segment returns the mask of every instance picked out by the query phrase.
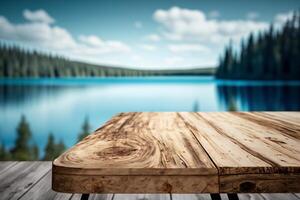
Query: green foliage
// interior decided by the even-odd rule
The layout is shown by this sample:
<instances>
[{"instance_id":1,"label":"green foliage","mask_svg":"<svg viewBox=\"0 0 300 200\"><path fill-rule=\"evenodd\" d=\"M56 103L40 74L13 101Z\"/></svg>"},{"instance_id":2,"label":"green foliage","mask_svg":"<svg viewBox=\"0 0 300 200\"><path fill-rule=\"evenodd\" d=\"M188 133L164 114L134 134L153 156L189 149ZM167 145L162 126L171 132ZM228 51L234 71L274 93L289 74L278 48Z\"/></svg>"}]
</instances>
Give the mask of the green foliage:
<instances>
[{"instance_id":1,"label":"green foliage","mask_svg":"<svg viewBox=\"0 0 300 200\"><path fill-rule=\"evenodd\" d=\"M236 111L238 111L238 109L235 101L233 97L232 96L229 100L229 101L228 105L227 110L231 112Z\"/></svg>"},{"instance_id":2,"label":"green foliage","mask_svg":"<svg viewBox=\"0 0 300 200\"><path fill-rule=\"evenodd\" d=\"M11 156L10 152L6 150L5 146L2 144L0 144L0 160L4 161L11 160Z\"/></svg>"},{"instance_id":3,"label":"green foliage","mask_svg":"<svg viewBox=\"0 0 300 200\"><path fill-rule=\"evenodd\" d=\"M48 139L45 149L45 155L43 160L53 160L55 157L55 144L54 137L52 133L50 133L48 137Z\"/></svg>"},{"instance_id":4,"label":"green foliage","mask_svg":"<svg viewBox=\"0 0 300 200\"><path fill-rule=\"evenodd\" d=\"M278 80L300 80L300 12L295 12L293 18L287 21L281 30L274 31L273 25L267 32L259 33L256 39L252 33L246 42L242 40L241 46L241 50L239 54L236 54L233 50L230 44L225 50L224 56L220 58L219 66L216 75L217 78L224 79L244 79L267 80L273 79Z\"/></svg>"},{"instance_id":5,"label":"green foliage","mask_svg":"<svg viewBox=\"0 0 300 200\"><path fill-rule=\"evenodd\" d=\"M34 144L31 149L32 149L32 157L33 155L32 159L35 160L39 160L39 150L37 145L35 144Z\"/></svg>"},{"instance_id":6,"label":"green foliage","mask_svg":"<svg viewBox=\"0 0 300 200\"><path fill-rule=\"evenodd\" d=\"M38 146L34 143L32 143L32 134L28 123L25 116L23 115L17 127L17 138L15 142L15 145L10 151L6 150L5 146L0 143L0 161L13 160L21 161L30 160L39 160L39 150ZM42 160L52 160L59 156L59 155L65 151L66 147L62 140L55 144L55 139L52 133L49 133L47 144L45 148L45 154ZM82 128L82 133L88 133L90 128L87 117Z\"/></svg>"},{"instance_id":7,"label":"green foliage","mask_svg":"<svg viewBox=\"0 0 300 200\"><path fill-rule=\"evenodd\" d=\"M45 154L43 160L53 160L59 156L65 149L65 146L62 140L58 143L55 143L55 141L54 137L52 133L50 133L48 137L48 140L45 149Z\"/></svg>"},{"instance_id":8,"label":"green foliage","mask_svg":"<svg viewBox=\"0 0 300 200\"><path fill-rule=\"evenodd\" d=\"M56 158L57 157L66 150L66 147L63 141L64 140L60 140L58 144L56 146L56 156L57 154Z\"/></svg>"},{"instance_id":9,"label":"green foliage","mask_svg":"<svg viewBox=\"0 0 300 200\"><path fill-rule=\"evenodd\" d=\"M91 128L89 122L88 117L86 117L82 126L82 129L78 136L78 141L80 141L84 138L90 134L90 130Z\"/></svg>"},{"instance_id":10,"label":"green foliage","mask_svg":"<svg viewBox=\"0 0 300 200\"><path fill-rule=\"evenodd\" d=\"M113 67L103 66L69 60L60 56L56 56L30 50L24 50L17 46L11 46L0 44L0 77L49 77L53 78L58 77L82 77L117 76L142 76L171 75L213 75L216 69L212 68L204 68L184 70L139 70L127 68Z\"/></svg>"},{"instance_id":11,"label":"green foliage","mask_svg":"<svg viewBox=\"0 0 300 200\"><path fill-rule=\"evenodd\" d=\"M35 147L30 145L30 142L32 135L29 125L26 120L25 116L23 115L21 118L21 119L17 128L17 138L15 142L15 147L11 150L12 156L14 160L34 160L36 159L36 155L38 155L38 152Z\"/></svg>"}]
</instances>

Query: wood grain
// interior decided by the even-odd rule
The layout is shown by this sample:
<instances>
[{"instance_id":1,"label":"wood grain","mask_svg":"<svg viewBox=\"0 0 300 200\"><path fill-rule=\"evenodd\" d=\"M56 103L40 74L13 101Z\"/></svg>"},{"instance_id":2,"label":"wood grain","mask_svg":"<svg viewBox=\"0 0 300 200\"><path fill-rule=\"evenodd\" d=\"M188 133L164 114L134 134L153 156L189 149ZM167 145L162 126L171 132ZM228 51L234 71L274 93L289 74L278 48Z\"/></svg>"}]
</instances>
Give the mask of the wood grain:
<instances>
[{"instance_id":1,"label":"wood grain","mask_svg":"<svg viewBox=\"0 0 300 200\"><path fill-rule=\"evenodd\" d=\"M148 194L149 193L217 193L219 190L218 180L218 176L214 175L202 175L198 176L190 175L186 176L168 175L156 175L152 176L146 175L129 175L127 176L123 175L119 176L111 175L102 176L96 175L91 176L81 175L76 175L76 176L68 174L64 175L60 174L53 174L52 187L56 192L77 193L145 193L146 190Z\"/></svg>"},{"instance_id":2,"label":"wood grain","mask_svg":"<svg viewBox=\"0 0 300 200\"><path fill-rule=\"evenodd\" d=\"M125 113L115 117L102 127L69 150L55 160L53 166L54 172L61 173L99 175L129 175L167 175L216 174L217 170L204 150L197 142L191 132L187 129L182 121L178 118L176 113Z\"/></svg>"},{"instance_id":3,"label":"wood grain","mask_svg":"<svg viewBox=\"0 0 300 200\"><path fill-rule=\"evenodd\" d=\"M23 195L21 199L24 200L59 200L57 199L64 200L68 200L71 198L72 194L59 193L55 192L51 189L51 176L52 174L50 170L45 176L29 190Z\"/></svg>"},{"instance_id":4,"label":"wood grain","mask_svg":"<svg viewBox=\"0 0 300 200\"><path fill-rule=\"evenodd\" d=\"M240 175L242 174L236 175L224 175L220 176L220 192L227 193L283 193L300 192L300 174L283 174L277 173L279 174L248 174Z\"/></svg>"},{"instance_id":5,"label":"wood grain","mask_svg":"<svg viewBox=\"0 0 300 200\"><path fill-rule=\"evenodd\" d=\"M32 184L20 193L19 192L18 188L20 188L20 179L15 177L25 173L19 168L26 168L26 166L32 166L35 162L21 162L22 164L21 166L19 162L15 162L16 167L5 171L0 177L8 177L12 180L8 188L7 185L7 181L1 178L0 184L0 188L4 188L6 187L11 190L10 188L17 188L13 191L21 195L16 196L12 197L9 195L3 195L6 191L5 189L0 192L0 199L3 200L16 198L20 200L30 199L41 200L53 199L58 200L81 200L81 194L75 194L57 193L51 190L51 175L50 171L44 170L43 171L41 167L37 170L41 170L45 173L40 179L36 179L33 184ZM208 194L91 194L88 200L117 200L121 199L134 200L138 199L143 200L149 199L150 200L162 200L166 199L167 200L171 199L176 200L190 199L191 200L195 199L200 200L211 200L210 195ZM246 193L242 194L238 194L240 200L300 200L300 194L294 193L268 194L264 193L258 194L253 194ZM24 184L32 182L32 176L24 176L22 180ZM44 162L43 167L49 169L51 166L51 162ZM11 165L11 162L0 162L0 166L7 166ZM221 200L228 200L227 194L221 194Z\"/></svg>"},{"instance_id":6,"label":"wood grain","mask_svg":"<svg viewBox=\"0 0 300 200\"><path fill-rule=\"evenodd\" d=\"M40 162L19 162L19 163L10 168L6 171L0 175L1 184L0 185L0 195L2 199L17 199L19 198L27 191L41 178L51 169L51 165L48 164L50 163Z\"/></svg>"},{"instance_id":7,"label":"wood grain","mask_svg":"<svg viewBox=\"0 0 300 200\"><path fill-rule=\"evenodd\" d=\"M300 114L297 112L284 113L284 118L280 119L280 113L260 113L238 112L214 112L210 113L178 113L194 134L216 165L219 170L219 175L231 174L266 173L300 173L300 120L296 124ZM290 121L286 121L288 113ZM277 117L272 118L273 115Z\"/></svg>"},{"instance_id":8,"label":"wood grain","mask_svg":"<svg viewBox=\"0 0 300 200\"><path fill-rule=\"evenodd\" d=\"M17 162L13 161L6 161L4 162L0 161L0 174L3 173L10 168L17 164Z\"/></svg>"},{"instance_id":9,"label":"wood grain","mask_svg":"<svg viewBox=\"0 0 300 200\"><path fill-rule=\"evenodd\" d=\"M172 194L172 200L212 200L209 194Z\"/></svg>"},{"instance_id":10,"label":"wood grain","mask_svg":"<svg viewBox=\"0 0 300 200\"><path fill-rule=\"evenodd\" d=\"M53 162L53 189L64 192L85 192L152 193L175 192L173 193L234 192L250 192L300 192L299 184L300 162L300 112L212 112L208 113L168 112L162 113L144 112L142 113L122 113L114 117L100 128L63 154ZM84 183L86 186L84 190L78 187ZM255 182L254 186L250 184L246 182ZM181 180L188 184L180 184Z\"/></svg>"}]
</instances>

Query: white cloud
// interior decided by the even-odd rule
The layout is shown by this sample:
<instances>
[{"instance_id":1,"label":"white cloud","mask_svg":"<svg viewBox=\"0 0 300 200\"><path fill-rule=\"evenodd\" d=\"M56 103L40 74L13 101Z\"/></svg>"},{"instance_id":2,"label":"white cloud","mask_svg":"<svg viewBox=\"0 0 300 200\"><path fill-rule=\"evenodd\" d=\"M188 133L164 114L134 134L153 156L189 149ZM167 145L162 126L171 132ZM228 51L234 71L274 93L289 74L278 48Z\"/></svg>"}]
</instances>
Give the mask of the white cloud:
<instances>
[{"instance_id":1,"label":"white cloud","mask_svg":"<svg viewBox=\"0 0 300 200\"><path fill-rule=\"evenodd\" d=\"M145 39L150 41L157 42L161 40L161 37L157 34L150 34L146 36Z\"/></svg>"},{"instance_id":2,"label":"white cloud","mask_svg":"<svg viewBox=\"0 0 300 200\"><path fill-rule=\"evenodd\" d=\"M41 9L35 11L31 11L27 9L23 11L23 15L25 18L26 19L33 22L38 22L50 24L55 22L55 20L45 11Z\"/></svg>"},{"instance_id":3,"label":"white cloud","mask_svg":"<svg viewBox=\"0 0 300 200\"><path fill-rule=\"evenodd\" d=\"M50 16L44 11L26 11L25 9L24 14L30 21L25 23L19 24L14 24L8 21L4 16L0 16L0 39L11 40L41 47L51 51L57 51L66 54L70 56L79 57L87 57L87 58L102 54L112 53L116 52L121 53L127 53L131 51L130 47L124 43L120 41L110 40L104 40L94 35L86 36L82 35L77 39L73 37L71 33L67 30L61 27L50 24L55 21L44 16Z\"/></svg>"},{"instance_id":4,"label":"white cloud","mask_svg":"<svg viewBox=\"0 0 300 200\"><path fill-rule=\"evenodd\" d=\"M4 16L0 16L0 39L6 39L40 45L40 46L55 49L72 48L76 46L76 43L71 34L66 30L60 27L56 26L52 26L49 24L38 22L32 22L21 24L13 24L8 21Z\"/></svg>"},{"instance_id":5,"label":"white cloud","mask_svg":"<svg viewBox=\"0 0 300 200\"><path fill-rule=\"evenodd\" d=\"M145 44L141 44L140 47L141 48L147 51L152 51L156 50L156 46L154 45Z\"/></svg>"},{"instance_id":6,"label":"white cloud","mask_svg":"<svg viewBox=\"0 0 300 200\"><path fill-rule=\"evenodd\" d=\"M254 20L258 18L259 16L260 15L256 12L249 12L248 14L247 12L246 18L250 20Z\"/></svg>"},{"instance_id":7,"label":"white cloud","mask_svg":"<svg viewBox=\"0 0 300 200\"><path fill-rule=\"evenodd\" d=\"M158 9L153 14L153 19L160 25L158 34L163 39L172 41L172 44L167 44L168 49L172 55L165 59L165 63L179 63L183 61L175 57L176 53L181 53L182 59L184 59L184 64L189 63L195 66L198 61L201 66L203 63L210 64L216 63L219 55L223 52L224 46L228 44L231 39L236 48L240 43L241 39L246 37L251 33L257 33L261 31L267 30L270 25L269 22L258 20L258 13L248 13L248 19L232 19L228 20L219 18L220 14L218 11L212 11L206 14L200 10L192 9L188 9L177 7L172 7L168 9ZM286 18L286 14L277 16L277 21L284 21ZM196 59L191 60L193 52L200 54Z\"/></svg>"},{"instance_id":8,"label":"white cloud","mask_svg":"<svg viewBox=\"0 0 300 200\"><path fill-rule=\"evenodd\" d=\"M220 17L220 13L216 10L214 10L210 12L209 11L208 16L211 18L216 18Z\"/></svg>"},{"instance_id":9,"label":"white cloud","mask_svg":"<svg viewBox=\"0 0 300 200\"><path fill-rule=\"evenodd\" d=\"M263 30L268 27L268 23L264 22L255 21L249 20L226 20L208 19L203 11L197 10L193 10L176 7L173 7L168 10L164 10L160 9L154 12L153 17L155 21L162 25L163 29L163 34L167 39L174 40L179 40L202 41L207 43L216 44L222 44L227 43L229 39L231 39L239 41L243 37L254 31Z\"/></svg>"},{"instance_id":10,"label":"white cloud","mask_svg":"<svg viewBox=\"0 0 300 200\"><path fill-rule=\"evenodd\" d=\"M143 26L142 22L138 21L135 21L134 23L134 27L138 29L141 29Z\"/></svg>"},{"instance_id":11,"label":"white cloud","mask_svg":"<svg viewBox=\"0 0 300 200\"><path fill-rule=\"evenodd\" d=\"M204 52L206 53L210 51L209 48L206 47L201 45L195 44L170 44L172 45L168 45L168 49L172 52L174 53L189 52Z\"/></svg>"},{"instance_id":12,"label":"white cloud","mask_svg":"<svg viewBox=\"0 0 300 200\"><path fill-rule=\"evenodd\" d=\"M285 22L293 17L293 11L289 11L285 13L280 13L275 16L274 19L274 24L277 28L278 27L282 26Z\"/></svg>"},{"instance_id":13,"label":"white cloud","mask_svg":"<svg viewBox=\"0 0 300 200\"><path fill-rule=\"evenodd\" d=\"M98 53L102 53L121 52L130 52L130 47L123 43L119 41L113 41L107 40L109 41L105 41L98 37L94 35L87 36L83 35L82 35L80 36L79 37L79 41L83 42L82 43L81 45L85 45L86 48L89 48L90 52Z\"/></svg>"},{"instance_id":14,"label":"white cloud","mask_svg":"<svg viewBox=\"0 0 300 200\"><path fill-rule=\"evenodd\" d=\"M169 66L175 66L181 64L184 60L184 58L175 56L173 57L168 57L164 59L164 63Z\"/></svg>"},{"instance_id":15,"label":"white cloud","mask_svg":"<svg viewBox=\"0 0 300 200\"><path fill-rule=\"evenodd\" d=\"M132 55L131 59L136 62L140 62L143 58L139 55Z\"/></svg>"},{"instance_id":16,"label":"white cloud","mask_svg":"<svg viewBox=\"0 0 300 200\"><path fill-rule=\"evenodd\" d=\"M80 35L79 38L80 41L90 46L96 46L94 47L101 46L102 46L104 42L103 41L103 40L98 37L94 35L87 36L83 35Z\"/></svg>"}]
</instances>

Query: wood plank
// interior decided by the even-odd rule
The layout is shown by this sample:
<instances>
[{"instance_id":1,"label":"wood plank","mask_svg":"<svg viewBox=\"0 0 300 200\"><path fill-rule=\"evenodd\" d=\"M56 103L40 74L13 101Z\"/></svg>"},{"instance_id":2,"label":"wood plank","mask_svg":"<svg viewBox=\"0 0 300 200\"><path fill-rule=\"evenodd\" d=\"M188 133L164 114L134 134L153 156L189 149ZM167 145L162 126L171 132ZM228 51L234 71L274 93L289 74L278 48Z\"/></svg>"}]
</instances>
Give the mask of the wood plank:
<instances>
[{"instance_id":1,"label":"wood plank","mask_svg":"<svg viewBox=\"0 0 300 200\"><path fill-rule=\"evenodd\" d=\"M214 200L212 199L210 194L172 194L172 198L170 199L175 200ZM219 198L222 200L229 200L227 194L225 194L221 193L223 194L219 194Z\"/></svg>"},{"instance_id":2,"label":"wood plank","mask_svg":"<svg viewBox=\"0 0 300 200\"><path fill-rule=\"evenodd\" d=\"M268 194L262 193L264 194L260 194L263 198L265 200L265 199L268 200L299 200L300 198L296 196L297 195L291 193L291 194L282 193L274 194Z\"/></svg>"},{"instance_id":3,"label":"wood plank","mask_svg":"<svg viewBox=\"0 0 300 200\"><path fill-rule=\"evenodd\" d=\"M6 199L17 199L21 196L27 191L51 169L51 165L50 162L41 162L35 161L37 162L20 162L12 167L5 171L5 173L0 174L0 194L1 198Z\"/></svg>"},{"instance_id":4,"label":"wood plank","mask_svg":"<svg viewBox=\"0 0 300 200\"><path fill-rule=\"evenodd\" d=\"M221 193L220 195L222 200L230 200L228 196L229 195L225 193Z\"/></svg>"},{"instance_id":5,"label":"wood plank","mask_svg":"<svg viewBox=\"0 0 300 200\"><path fill-rule=\"evenodd\" d=\"M15 161L0 161L0 174L4 172L11 167L17 164L17 162Z\"/></svg>"},{"instance_id":6,"label":"wood plank","mask_svg":"<svg viewBox=\"0 0 300 200\"><path fill-rule=\"evenodd\" d=\"M199 145L193 134L186 128L184 122L178 118L177 113L127 113L116 116L93 134L89 136L55 160L53 164L53 175L54 179L53 189L57 191L79 192L78 182L89 180L92 185L86 183L89 187L82 186L80 192L89 193L97 192L120 193L135 193L140 192L144 193L167 192L218 192L218 187L217 170L201 145ZM190 180L190 184L183 184L182 180ZM191 184L195 184L194 188Z\"/></svg>"},{"instance_id":7,"label":"wood plank","mask_svg":"<svg viewBox=\"0 0 300 200\"><path fill-rule=\"evenodd\" d=\"M66 152L53 162L54 173L82 174L115 175L165 175L216 174L217 170L204 150L197 142L189 130L187 130L182 121L178 118L176 113L127 113L116 116L105 125Z\"/></svg>"},{"instance_id":8,"label":"wood plank","mask_svg":"<svg viewBox=\"0 0 300 200\"><path fill-rule=\"evenodd\" d=\"M152 193L215 193L219 192L218 177L210 175L192 176L193 175L185 176L164 175L158 176L159 175L151 176L147 175L147 176L132 175L124 176L126 175L116 176L101 176L97 175L97 176L76 175L76 176L68 174L53 174L53 183L52 187L56 191L61 192L74 193L72 192L81 193Z\"/></svg>"},{"instance_id":9,"label":"wood plank","mask_svg":"<svg viewBox=\"0 0 300 200\"><path fill-rule=\"evenodd\" d=\"M254 167L263 166L261 167L271 166L255 156L242 149L236 141L228 137L221 131L217 128L214 127L214 121L210 121L203 117L203 113L179 113L179 115L184 122L185 122L187 127L192 131L199 142L204 148L208 153L210 157L214 162L219 169L220 170L225 167L239 169L244 166L245 167Z\"/></svg>"},{"instance_id":10,"label":"wood plank","mask_svg":"<svg viewBox=\"0 0 300 200\"><path fill-rule=\"evenodd\" d=\"M114 194L92 194L89 196L89 200L113 200L114 196Z\"/></svg>"},{"instance_id":11,"label":"wood plank","mask_svg":"<svg viewBox=\"0 0 300 200\"><path fill-rule=\"evenodd\" d=\"M113 200L170 200L170 194L115 194Z\"/></svg>"},{"instance_id":12,"label":"wood plank","mask_svg":"<svg viewBox=\"0 0 300 200\"><path fill-rule=\"evenodd\" d=\"M241 192L242 193L246 192L255 193L280 193L300 192L300 174L240 174L238 175L224 175L220 176L220 192L229 193L237 193Z\"/></svg>"},{"instance_id":13,"label":"wood plank","mask_svg":"<svg viewBox=\"0 0 300 200\"><path fill-rule=\"evenodd\" d=\"M264 118L268 117L269 115L269 119L273 121L274 123L273 119L280 121L284 122L280 124L284 124L287 123L288 125L292 124L296 125L298 124L299 126L300 117L299 112L253 112L257 115L255 116L262 114ZM293 117L290 116L293 115Z\"/></svg>"},{"instance_id":14,"label":"wood plank","mask_svg":"<svg viewBox=\"0 0 300 200\"><path fill-rule=\"evenodd\" d=\"M277 117L270 121L270 115L266 118L262 119L263 116L270 113L259 113L259 117L256 113L236 112L215 112L210 113L180 113L181 117L195 134L197 138L219 169L219 174L234 174L257 173L300 173L300 147L300 120L298 124L286 125L290 122L285 122L286 117L278 121L279 113L277 113ZM291 113L290 116L291 121L296 121L299 117L300 113Z\"/></svg>"},{"instance_id":15,"label":"wood plank","mask_svg":"<svg viewBox=\"0 0 300 200\"><path fill-rule=\"evenodd\" d=\"M25 193L21 196L20 200L65 200L69 200L72 196L73 198L72 194L62 193L58 193L52 190L51 187L51 180L52 175L51 171L48 171L46 175L40 180L31 188ZM76 194L73 199L72 197L73 200L78 199L80 199L81 195L80 195L76 197ZM47 164L51 166L51 164L49 163Z\"/></svg>"},{"instance_id":16,"label":"wood plank","mask_svg":"<svg viewBox=\"0 0 300 200\"><path fill-rule=\"evenodd\" d=\"M210 194L172 194L172 200L211 200Z\"/></svg>"},{"instance_id":17,"label":"wood plank","mask_svg":"<svg viewBox=\"0 0 300 200\"><path fill-rule=\"evenodd\" d=\"M179 113L181 118L195 135L199 142L207 152L218 168L220 177L220 192L236 193L240 192L300 192L300 147L300 131L299 113L283 113L284 118L280 118L280 113L276 113L226 112L211 113ZM290 119L290 121L285 120Z\"/></svg>"},{"instance_id":18,"label":"wood plank","mask_svg":"<svg viewBox=\"0 0 300 200\"><path fill-rule=\"evenodd\" d=\"M243 194L238 194L239 200L268 200L266 199L260 194L252 194L247 193Z\"/></svg>"}]
</instances>

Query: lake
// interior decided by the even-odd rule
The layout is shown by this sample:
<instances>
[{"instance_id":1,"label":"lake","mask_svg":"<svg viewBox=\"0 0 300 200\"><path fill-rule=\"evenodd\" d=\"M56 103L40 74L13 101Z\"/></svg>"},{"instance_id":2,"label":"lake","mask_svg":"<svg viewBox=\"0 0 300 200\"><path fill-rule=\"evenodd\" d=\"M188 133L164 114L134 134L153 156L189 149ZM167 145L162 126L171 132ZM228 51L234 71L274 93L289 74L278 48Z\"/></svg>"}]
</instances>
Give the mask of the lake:
<instances>
[{"instance_id":1,"label":"lake","mask_svg":"<svg viewBox=\"0 0 300 200\"><path fill-rule=\"evenodd\" d=\"M241 111L300 111L300 81L294 81L285 82L279 81L226 81L216 80L212 77L201 77L155 77L127 78L79 78L45 79L0 79L0 140L9 148L13 146L16 138L16 128L22 115L25 115L33 133L33 137L40 149L44 149L49 132L53 133L56 139L62 139L69 148L75 143L85 117L89 119L92 129L96 129L114 115L120 112L139 111L224 111L231 107Z\"/></svg>"}]
</instances>

